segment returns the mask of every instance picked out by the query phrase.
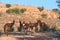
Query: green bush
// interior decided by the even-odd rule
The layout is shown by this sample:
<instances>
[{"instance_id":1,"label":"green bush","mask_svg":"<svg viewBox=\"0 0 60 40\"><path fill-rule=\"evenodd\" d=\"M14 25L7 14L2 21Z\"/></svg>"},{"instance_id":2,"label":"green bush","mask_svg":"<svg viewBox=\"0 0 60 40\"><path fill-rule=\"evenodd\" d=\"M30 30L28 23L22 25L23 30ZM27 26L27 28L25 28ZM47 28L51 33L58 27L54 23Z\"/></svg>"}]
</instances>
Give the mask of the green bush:
<instances>
[{"instance_id":1,"label":"green bush","mask_svg":"<svg viewBox=\"0 0 60 40\"><path fill-rule=\"evenodd\" d=\"M18 8L14 8L14 13L19 14L19 9Z\"/></svg>"},{"instance_id":2,"label":"green bush","mask_svg":"<svg viewBox=\"0 0 60 40\"><path fill-rule=\"evenodd\" d=\"M50 26L51 28L48 29L51 31L56 31L56 24L55 23Z\"/></svg>"},{"instance_id":3,"label":"green bush","mask_svg":"<svg viewBox=\"0 0 60 40\"><path fill-rule=\"evenodd\" d=\"M44 10L44 7L38 7L38 8L40 12Z\"/></svg>"},{"instance_id":4,"label":"green bush","mask_svg":"<svg viewBox=\"0 0 60 40\"><path fill-rule=\"evenodd\" d=\"M48 17L46 16L48 15L43 13L41 16L44 18Z\"/></svg>"},{"instance_id":5,"label":"green bush","mask_svg":"<svg viewBox=\"0 0 60 40\"><path fill-rule=\"evenodd\" d=\"M15 13L16 14L23 13L27 10L26 9L22 9L14 8L15 9L10 9L6 10L6 13Z\"/></svg>"},{"instance_id":6,"label":"green bush","mask_svg":"<svg viewBox=\"0 0 60 40\"><path fill-rule=\"evenodd\" d=\"M22 9L20 9L20 13L23 13L27 10L24 8Z\"/></svg>"},{"instance_id":7,"label":"green bush","mask_svg":"<svg viewBox=\"0 0 60 40\"><path fill-rule=\"evenodd\" d=\"M54 12L58 12L57 13L60 11L56 8L51 10Z\"/></svg>"},{"instance_id":8,"label":"green bush","mask_svg":"<svg viewBox=\"0 0 60 40\"><path fill-rule=\"evenodd\" d=\"M54 8L56 9L51 9L54 11L58 11L58 9Z\"/></svg>"},{"instance_id":9,"label":"green bush","mask_svg":"<svg viewBox=\"0 0 60 40\"><path fill-rule=\"evenodd\" d=\"M49 31L49 26L46 24L45 24L41 27L40 31L42 32Z\"/></svg>"},{"instance_id":10,"label":"green bush","mask_svg":"<svg viewBox=\"0 0 60 40\"><path fill-rule=\"evenodd\" d=\"M6 9L6 13L14 13L14 9L8 9L7 11Z\"/></svg>"},{"instance_id":11,"label":"green bush","mask_svg":"<svg viewBox=\"0 0 60 40\"><path fill-rule=\"evenodd\" d=\"M56 29L57 28L54 27L50 28L50 31L56 31Z\"/></svg>"},{"instance_id":12,"label":"green bush","mask_svg":"<svg viewBox=\"0 0 60 40\"><path fill-rule=\"evenodd\" d=\"M6 6L7 8L11 7L11 4L6 4Z\"/></svg>"},{"instance_id":13,"label":"green bush","mask_svg":"<svg viewBox=\"0 0 60 40\"><path fill-rule=\"evenodd\" d=\"M45 25L41 28L43 32L44 31L48 31L49 29L50 28L46 25Z\"/></svg>"}]
</instances>

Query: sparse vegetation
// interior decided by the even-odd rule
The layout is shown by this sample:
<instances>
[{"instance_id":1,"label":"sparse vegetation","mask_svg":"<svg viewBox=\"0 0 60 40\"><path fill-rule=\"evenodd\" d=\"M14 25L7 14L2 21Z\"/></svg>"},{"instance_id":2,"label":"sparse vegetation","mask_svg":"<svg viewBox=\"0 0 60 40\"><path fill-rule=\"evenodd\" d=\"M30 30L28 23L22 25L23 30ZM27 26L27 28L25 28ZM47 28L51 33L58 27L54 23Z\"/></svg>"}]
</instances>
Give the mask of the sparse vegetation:
<instances>
[{"instance_id":1,"label":"sparse vegetation","mask_svg":"<svg viewBox=\"0 0 60 40\"><path fill-rule=\"evenodd\" d=\"M48 30L52 31L56 31L56 29L57 28L53 27Z\"/></svg>"},{"instance_id":2,"label":"sparse vegetation","mask_svg":"<svg viewBox=\"0 0 60 40\"><path fill-rule=\"evenodd\" d=\"M54 9L52 9L52 11L58 13L60 11L56 8Z\"/></svg>"},{"instance_id":3,"label":"sparse vegetation","mask_svg":"<svg viewBox=\"0 0 60 40\"><path fill-rule=\"evenodd\" d=\"M14 13L14 9L8 9L7 11L6 9L6 13Z\"/></svg>"},{"instance_id":4,"label":"sparse vegetation","mask_svg":"<svg viewBox=\"0 0 60 40\"><path fill-rule=\"evenodd\" d=\"M40 12L44 10L44 7L38 7L38 8Z\"/></svg>"},{"instance_id":5,"label":"sparse vegetation","mask_svg":"<svg viewBox=\"0 0 60 40\"><path fill-rule=\"evenodd\" d=\"M57 28L56 23L51 23L49 26L49 31L56 31Z\"/></svg>"},{"instance_id":6,"label":"sparse vegetation","mask_svg":"<svg viewBox=\"0 0 60 40\"><path fill-rule=\"evenodd\" d=\"M23 13L27 10L26 9L22 9L14 8L15 9L10 9L6 10L6 13L15 13L16 14Z\"/></svg>"},{"instance_id":7,"label":"sparse vegetation","mask_svg":"<svg viewBox=\"0 0 60 40\"><path fill-rule=\"evenodd\" d=\"M42 32L47 31L49 30L49 26L48 28L47 24L46 24L41 28Z\"/></svg>"},{"instance_id":8,"label":"sparse vegetation","mask_svg":"<svg viewBox=\"0 0 60 40\"><path fill-rule=\"evenodd\" d=\"M6 4L6 6L7 8L11 7L11 4Z\"/></svg>"},{"instance_id":9,"label":"sparse vegetation","mask_svg":"<svg viewBox=\"0 0 60 40\"><path fill-rule=\"evenodd\" d=\"M20 9L20 13L23 13L27 10L24 8L22 9Z\"/></svg>"},{"instance_id":10,"label":"sparse vegetation","mask_svg":"<svg viewBox=\"0 0 60 40\"><path fill-rule=\"evenodd\" d=\"M44 14L40 15L43 17L41 18L47 18L47 14L42 13Z\"/></svg>"},{"instance_id":11,"label":"sparse vegetation","mask_svg":"<svg viewBox=\"0 0 60 40\"><path fill-rule=\"evenodd\" d=\"M12 11L16 14L19 14L20 12L21 11L17 8L12 9L15 11Z\"/></svg>"}]
</instances>

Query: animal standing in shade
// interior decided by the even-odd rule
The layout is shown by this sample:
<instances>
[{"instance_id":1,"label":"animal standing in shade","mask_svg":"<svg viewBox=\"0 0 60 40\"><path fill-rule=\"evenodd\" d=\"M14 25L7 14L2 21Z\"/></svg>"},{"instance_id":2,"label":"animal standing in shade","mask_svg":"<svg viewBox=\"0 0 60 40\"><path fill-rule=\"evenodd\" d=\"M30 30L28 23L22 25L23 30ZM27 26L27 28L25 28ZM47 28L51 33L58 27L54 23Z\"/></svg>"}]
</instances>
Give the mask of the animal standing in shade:
<instances>
[{"instance_id":1,"label":"animal standing in shade","mask_svg":"<svg viewBox=\"0 0 60 40\"><path fill-rule=\"evenodd\" d=\"M39 27L38 26L38 31L44 31L49 30L46 28L48 28L46 23L44 22L39 21L41 20L37 20Z\"/></svg>"},{"instance_id":2,"label":"animal standing in shade","mask_svg":"<svg viewBox=\"0 0 60 40\"><path fill-rule=\"evenodd\" d=\"M5 35L6 33L8 37L8 32L13 26L15 22L15 21L14 19L12 23L7 23L4 25L4 29Z\"/></svg>"},{"instance_id":3,"label":"animal standing in shade","mask_svg":"<svg viewBox=\"0 0 60 40\"><path fill-rule=\"evenodd\" d=\"M23 27L23 23L19 20L20 26L18 29L18 31L22 31Z\"/></svg>"}]
</instances>

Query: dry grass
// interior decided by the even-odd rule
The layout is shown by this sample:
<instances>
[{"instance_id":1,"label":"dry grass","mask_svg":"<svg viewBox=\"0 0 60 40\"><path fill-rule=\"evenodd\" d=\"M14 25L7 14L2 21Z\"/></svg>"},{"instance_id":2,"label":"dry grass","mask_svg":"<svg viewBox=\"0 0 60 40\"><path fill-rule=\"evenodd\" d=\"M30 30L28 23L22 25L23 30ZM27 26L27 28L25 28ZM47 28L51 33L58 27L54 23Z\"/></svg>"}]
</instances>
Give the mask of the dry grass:
<instances>
[{"instance_id":1,"label":"dry grass","mask_svg":"<svg viewBox=\"0 0 60 40\"><path fill-rule=\"evenodd\" d=\"M43 19L42 21L46 22L48 25L55 24L56 22L56 26L59 27L60 25L59 21L60 23L59 19L58 21L57 18L59 15L51 10L49 9L44 9L44 10L40 12L36 6L28 5L29 6L25 5L21 5L15 4L11 4L11 7L10 8L17 8L21 9L22 8L26 8L28 10L26 11L22 14L16 14L10 13L12 14L6 14L6 10L9 9L8 7L7 9L5 5L7 4L0 3L1 5L0 6L1 6L0 10L2 13L2 15L0 17L0 28L1 26L0 30L3 30L4 23L5 24L8 22L12 22L12 21L14 18L16 22L15 23L14 27L18 27L19 25L19 19L27 21L25 20L29 21L34 22L36 22L36 19L40 18L38 19ZM41 15L42 13L47 14L47 18L45 19L44 20ZM51 19L53 20L50 20Z\"/></svg>"}]
</instances>

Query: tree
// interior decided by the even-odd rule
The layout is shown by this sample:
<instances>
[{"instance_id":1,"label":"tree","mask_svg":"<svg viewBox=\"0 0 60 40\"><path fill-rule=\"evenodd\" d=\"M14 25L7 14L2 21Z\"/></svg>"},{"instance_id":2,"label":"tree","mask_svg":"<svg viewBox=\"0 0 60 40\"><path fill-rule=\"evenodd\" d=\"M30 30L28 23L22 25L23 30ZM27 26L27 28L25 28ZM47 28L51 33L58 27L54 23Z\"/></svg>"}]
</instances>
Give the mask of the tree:
<instances>
[{"instance_id":1,"label":"tree","mask_svg":"<svg viewBox=\"0 0 60 40\"><path fill-rule=\"evenodd\" d=\"M44 10L44 7L38 7L38 8L40 12Z\"/></svg>"},{"instance_id":2,"label":"tree","mask_svg":"<svg viewBox=\"0 0 60 40\"><path fill-rule=\"evenodd\" d=\"M58 0L56 1L58 4L57 5L59 9L60 9L60 0ZM58 14L60 15L60 10L59 10L59 13ZM60 17L60 16L59 17Z\"/></svg>"},{"instance_id":3,"label":"tree","mask_svg":"<svg viewBox=\"0 0 60 40\"><path fill-rule=\"evenodd\" d=\"M60 7L60 0L55 1L58 3L57 5L59 9Z\"/></svg>"},{"instance_id":4,"label":"tree","mask_svg":"<svg viewBox=\"0 0 60 40\"><path fill-rule=\"evenodd\" d=\"M6 4L6 6L7 8L11 7L11 4Z\"/></svg>"}]
</instances>

